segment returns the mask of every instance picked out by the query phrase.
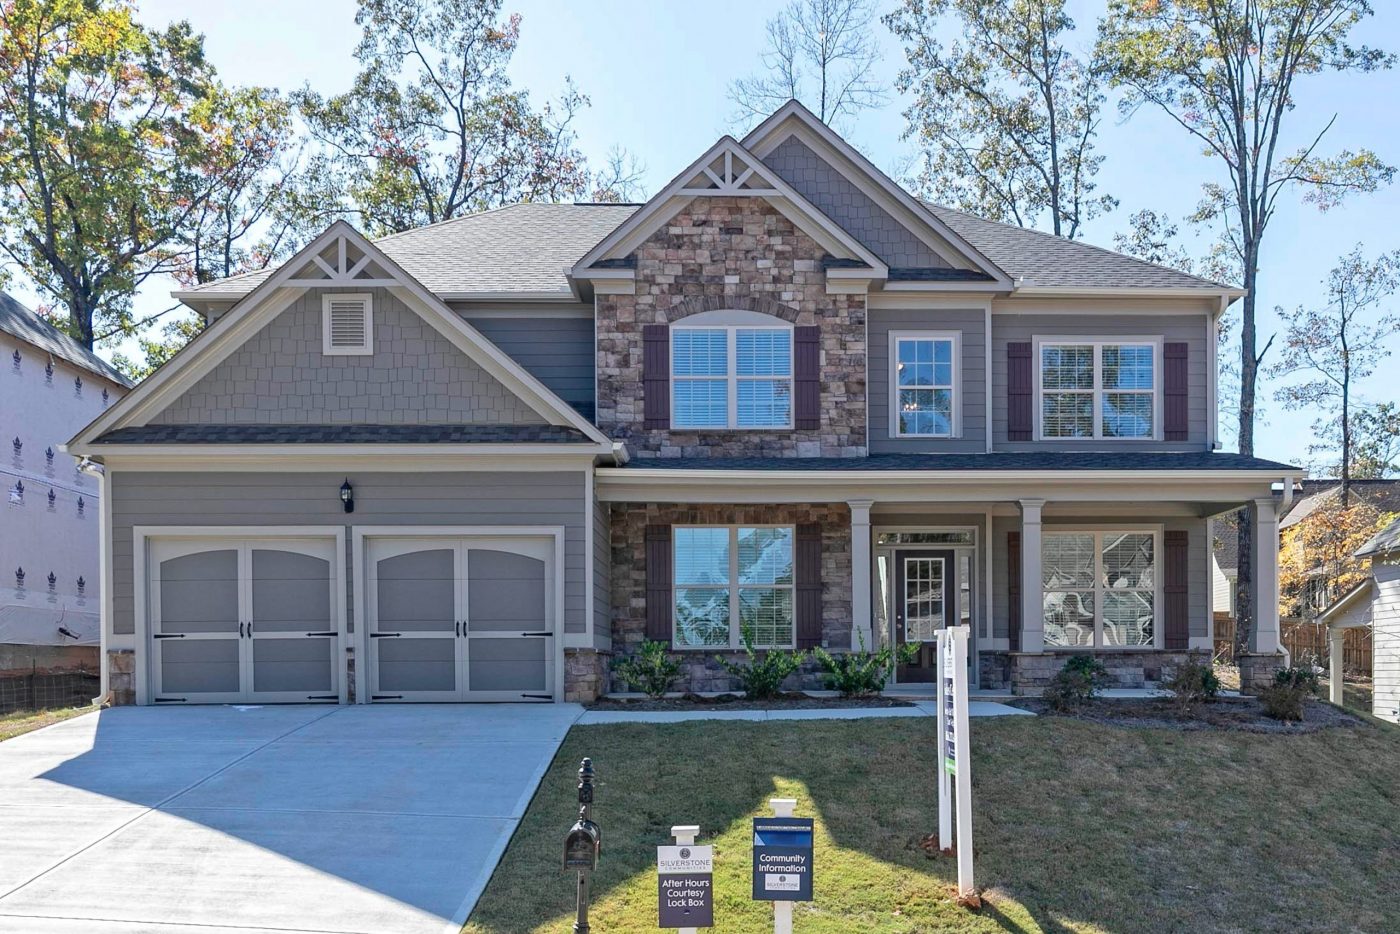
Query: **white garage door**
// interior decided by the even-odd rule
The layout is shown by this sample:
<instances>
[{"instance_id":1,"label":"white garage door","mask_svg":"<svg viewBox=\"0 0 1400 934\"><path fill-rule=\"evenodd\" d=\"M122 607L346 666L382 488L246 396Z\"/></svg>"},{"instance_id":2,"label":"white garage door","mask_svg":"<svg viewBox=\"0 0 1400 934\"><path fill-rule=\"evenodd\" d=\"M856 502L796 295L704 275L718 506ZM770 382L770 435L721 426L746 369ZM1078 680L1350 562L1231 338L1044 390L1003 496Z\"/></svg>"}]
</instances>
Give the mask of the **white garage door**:
<instances>
[{"instance_id":1,"label":"white garage door","mask_svg":"<svg viewBox=\"0 0 1400 934\"><path fill-rule=\"evenodd\" d=\"M335 540L308 539L219 539L150 540L150 652L153 694L156 703L337 702L340 698L339 644L342 630L338 608Z\"/></svg>"},{"instance_id":2,"label":"white garage door","mask_svg":"<svg viewBox=\"0 0 1400 934\"><path fill-rule=\"evenodd\" d=\"M520 537L369 538L365 544L367 651L370 702L512 701L553 700L555 687L555 619L554 544L553 539Z\"/></svg>"}]
</instances>

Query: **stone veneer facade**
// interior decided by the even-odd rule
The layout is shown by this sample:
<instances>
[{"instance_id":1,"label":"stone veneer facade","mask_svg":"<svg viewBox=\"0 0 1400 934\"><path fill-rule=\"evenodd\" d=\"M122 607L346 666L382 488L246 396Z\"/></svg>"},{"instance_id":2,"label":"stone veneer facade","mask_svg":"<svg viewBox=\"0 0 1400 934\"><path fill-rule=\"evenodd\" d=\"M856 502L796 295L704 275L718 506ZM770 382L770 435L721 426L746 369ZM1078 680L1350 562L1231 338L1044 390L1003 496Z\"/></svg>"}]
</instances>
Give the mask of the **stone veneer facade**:
<instances>
[{"instance_id":1,"label":"stone veneer facade","mask_svg":"<svg viewBox=\"0 0 1400 934\"><path fill-rule=\"evenodd\" d=\"M1048 652L1039 653L983 651L979 655L979 683L984 690L1009 690L1018 695L1038 696L1062 668L1072 654L1091 654L1105 666L1113 688L1144 688L1149 682L1158 683L1170 679L1178 666L1191 663L1207 666L1211 665L1211 654L1207 649L1183 651L1104 651L1088 653Z\"/></svg>"},{"instance_id":2,"label":"stone veneer facade","mask_svg":"<svg viewBox=\"0 0 1400 934\"><path fill-rule=\"evenodd\" d=\"M597 423L613 440L626 442L634 457L863 456L866 452L865 295L856 294L828 295L822 262L826 250L760 198L697 197L636 250L635 295L598 295L596 302L598 400ZM641 328L648 324L672 324L692 314L719 309L737 309L769 314L795 325L821 327L821 429L810 430L677 431L644 429Z\"/></svg>"},{"instance_id":3,"label":"stone veneer facade","mask_svg":"<svg viewBox=\"0 0 1400 934\"><path fill-rule=\"evenodd\" d=\"M651 524L694 525L798 524L815 523L822 527L822 644L834 650L849 650L851 635L851 588L850 511L844 504L793 505L739 505L614 504L611 513L612 634L614 657L632 655L645 639L646 589L645 530ZM715 649L678 651L673 654L684 667L672 689L682 691L729 691L737 685L715 660ZM820 688L821 678L810 665L790 680L788 687ZM743 658L742 653L721 652L728 657ZM614 690L629 690L625 684L614 684Z\"/></svg>"}]
</instances>

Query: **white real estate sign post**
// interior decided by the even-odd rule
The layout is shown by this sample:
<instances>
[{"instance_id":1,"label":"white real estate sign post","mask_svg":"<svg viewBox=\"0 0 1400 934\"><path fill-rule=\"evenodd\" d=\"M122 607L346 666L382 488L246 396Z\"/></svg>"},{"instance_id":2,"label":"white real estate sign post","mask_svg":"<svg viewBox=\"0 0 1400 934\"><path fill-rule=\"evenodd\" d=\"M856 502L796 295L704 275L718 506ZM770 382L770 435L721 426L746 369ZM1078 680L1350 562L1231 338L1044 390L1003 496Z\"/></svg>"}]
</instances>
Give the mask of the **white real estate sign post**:
<instances>
[{"instance_id":1,"label":"white real estate sign post","mask_svg":"<svg viewBox=\"0 0 1400 934\"><path fill-rule=\"evenodd\" d=\"M939 846L945 853L953 848L953 834L955 830L959 898L974 897L971 789L968 716L968 626L953 626L937 631L938 738Z\"/></svg>"}]
</instances>

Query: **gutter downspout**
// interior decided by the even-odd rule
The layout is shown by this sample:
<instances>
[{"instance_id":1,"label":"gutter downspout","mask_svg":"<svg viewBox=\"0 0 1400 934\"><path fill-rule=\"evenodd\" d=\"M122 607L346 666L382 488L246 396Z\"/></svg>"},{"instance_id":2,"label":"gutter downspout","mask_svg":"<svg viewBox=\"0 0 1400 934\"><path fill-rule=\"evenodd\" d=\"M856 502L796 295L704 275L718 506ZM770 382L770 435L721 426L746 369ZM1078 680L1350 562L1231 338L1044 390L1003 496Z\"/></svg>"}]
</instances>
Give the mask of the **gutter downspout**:
<instances>
[{"instance_id":1,"label":"gutter downspout","mask_svg":"<svg viewBox=\"0 0 1400 934\"><path fill-rule=\"evenodd\" d=\"M100 490L99 529L99 695L91 700L92 707L102 707L109 699L108 644L108 631L111 621L106 610L110 596L109 592L112 582L106 579L105 571L108 565L106 558L110 545L107 519L109 499L104 467L83 455L79 460L78 469L95 477ZM67 445L60 445L61 449L67 454Z\"/></svg>"}]
</instances>

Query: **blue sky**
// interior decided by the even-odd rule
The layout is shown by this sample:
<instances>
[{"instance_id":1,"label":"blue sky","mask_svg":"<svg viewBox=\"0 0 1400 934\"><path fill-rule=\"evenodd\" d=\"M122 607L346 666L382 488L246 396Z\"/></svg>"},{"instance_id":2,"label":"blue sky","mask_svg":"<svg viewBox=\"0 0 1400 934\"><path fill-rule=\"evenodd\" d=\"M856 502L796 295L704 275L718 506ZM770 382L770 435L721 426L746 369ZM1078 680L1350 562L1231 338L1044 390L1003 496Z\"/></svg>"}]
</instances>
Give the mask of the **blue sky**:
<instances>
[{"instance_id":1,"label":"blue sky","mask_svg":"<svg viewBox=\"0 0 1400 934\"><path fill-rule=\"evenodd\" d=\"M593 102L576 123L582 150L597 161L616 143L645 162L647 190L654 191L724 133L736 131L726 93L729 82L756 69L766 22L783 6L783 0L712 0L704 5L666 0L507 0L505 8L523 14L522 40L511 69L516 81L539 99L556 96L569 74ZM152 25L186 17L205 36L208 54L228 81L292 88L308 82L325 92L348 88L356 67L351 52L358 39L353 0L205 0L141 0L142 18ZM1369 254L1400 248L1399 184L1323 215L1293 197L1284 204L1270 227L1261 269L1261 341L1276 329L1273 306L1315 302L1322 294L1321 283L1337 257L1361 241ZM1100 189L1118 196L1120 209L1089 224L1084 239L1108 246L1133 212L1150 207L1179 218L1194 208L1201 183L1217 170L1170 120L1145 109L1125 124L1111 110L1100 133ZM1391 164L1400 164L1400 71L1368 75L1309 77L1300 87L1291 146L1337 114L1326 149L1370 147ZM892 93L884 109L865 112L842 130L878 164L889 171L912 153L902 140L904 102ZM1311 419L1285 412L1271 401L1272 385L1264 385L1265 419L1258 429L1256 451L1265 456L1304 462ZM1400 51L1400 3L1384 0L1358 39L1383 48ZM1088 49L1103 2L1071 0L1070 9L1079 26L1075 43ZM876 33L887 53L880 65L881 79L891 84L904 59L899 43L880 25ZM1396 396L1393 362L1361 389L1368 402ZM146 289L137 311L158 311L165 300L165 283Z\"/></svg>"}]
</instances>

